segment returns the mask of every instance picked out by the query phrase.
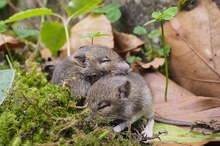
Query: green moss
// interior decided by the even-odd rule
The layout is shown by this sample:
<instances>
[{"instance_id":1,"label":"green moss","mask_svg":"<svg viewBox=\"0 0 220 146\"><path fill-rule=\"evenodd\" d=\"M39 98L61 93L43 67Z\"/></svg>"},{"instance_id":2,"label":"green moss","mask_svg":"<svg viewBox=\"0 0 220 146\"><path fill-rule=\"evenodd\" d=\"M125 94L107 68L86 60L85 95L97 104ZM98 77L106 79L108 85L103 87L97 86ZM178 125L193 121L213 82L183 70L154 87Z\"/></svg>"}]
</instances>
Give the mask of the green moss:
<instances>
[{"instance_id":1,"label":"green moss","mask_svg":"<svg viewBox=\"0 0 220 146\"><path fill-rule=\"evenodd\" d=\"M44 143L48 144L55 143L59 145L106 145L137 145L138 142L123 138L119 133L114 133L111 126L109 126L109 121L99 117L95 120L91 120L88 108L80 109L75 106L76 102L72 101L69 89L65 88L61 88L48 82L46 78L46 74L41 71L39 65L35 63L29 63L25 70L19 66L21 64L15 63L13 65L16 70L15 80L9 94L4 102L0 107L0 145L32 145Z\"/></svg>"}]
</instances>

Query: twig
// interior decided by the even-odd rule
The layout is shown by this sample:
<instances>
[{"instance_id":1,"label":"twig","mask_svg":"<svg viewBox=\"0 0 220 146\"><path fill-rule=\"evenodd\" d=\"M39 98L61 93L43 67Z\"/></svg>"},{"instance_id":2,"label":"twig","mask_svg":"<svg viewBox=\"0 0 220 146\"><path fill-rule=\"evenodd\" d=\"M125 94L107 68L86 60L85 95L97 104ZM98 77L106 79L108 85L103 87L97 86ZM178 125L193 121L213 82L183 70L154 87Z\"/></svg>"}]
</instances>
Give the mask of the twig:
<instances>
[{"instance_id":1,"label":"twig","mask_svg":"<svg viewBox=\"0 0 220 146\"><path fill-rule=\"evenodd\" d=\"M165 130L162 130L160 131L156 134L155 134L151 137L144 137L142 138L142 142L145 144L149 143L150 140L158 138L161 142L161 140L159 136L162 134L166 134L169 132Z\"/></svg>"}]
</instances>

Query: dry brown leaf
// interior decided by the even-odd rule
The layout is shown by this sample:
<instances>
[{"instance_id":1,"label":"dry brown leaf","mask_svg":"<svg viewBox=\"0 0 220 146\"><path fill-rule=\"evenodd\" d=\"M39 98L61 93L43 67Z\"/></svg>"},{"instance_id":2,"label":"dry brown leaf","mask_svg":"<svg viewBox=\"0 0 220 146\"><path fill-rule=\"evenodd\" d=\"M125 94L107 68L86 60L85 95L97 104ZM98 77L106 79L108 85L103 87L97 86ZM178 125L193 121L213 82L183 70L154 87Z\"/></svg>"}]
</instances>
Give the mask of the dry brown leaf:
<instances>
[{"instance_id":1,"label":"dry brown leaf","mask_svg":"<svg viewBox=\"0 0 220 146\"><path fill-rule=\"evenodd\" d=\"M168 23L165 24L165 31L166 43L171 46L171 52L170 71L172 76L175 81L184 87L197 95L208 96L220 97L220 46L220 11L214 1L210 0L202 0L200 5L195 9L189 12L181 12L173 19Z\"/></svg>"},{"instance_id":2,"label":"dry brown leaf","mask_svg":"<svg viewBox=\"0 0 220 146\"><path fill-rule=\"evenodd\" d=\"M146 69L151 67L151 66L156 69L160 66L162 66L164 63L164 58L155 58L154 60L148 63L146 63L138 61L137 64L141 66L142 68Z\"/></svg>"},{"instance_id":3,"label":"dry brown leaf","mask_svg":"<svg viewBox=\"0 0 220 146\"><path fill-rule=\"evenodd\" d=\"M140 52L142 49L143 48L139 47L134 49L130 52L135 53Z\"/></svg>"},{"instance_id":4,"label":"dry brown leaf","mask_svg":"<svg viewBox=\"0 0 220 146\"><path fill-rule=\"evenodd\" d=\"M17 39L13 37L1 34L0 35L0 49L5 48L5 45L3 44L8 44L6 45L10 48L23 47L24 45L25 44L21 42Z\"/></svg>"},{"instance_id":5,"label":"dry brown leaf","mask_svg":"<svg viewBox=\"0 0 220 146\"><path fill-rule=\"evenodd\" d=\"M150 88L151 88L154 99L154 103L162 103L164 102L164 98L165 84L166 84L165 80L165 76L159 72L154 72L156 73L150 73L144 74L144 77L149 84ZM186 96L193 96L194 94L185 89L178 85L174 82L171 80L169 80L168 93L168 101L172 101Z\"/></svg>"},{"instance_id":6,"label":"dry brown leaf","mask_svg":"<svg viewBox=\"0 0 220 146\"><path fill-rule=\"evenodd\" d=\"M101 32L99 33L109 34L109 36L105 36L99 37L94 38L93 44L96 44L106 46L110 48L113 48L114 46L113 36L111 23L110 22L106 17L105 15L97 14L90 14L85 18L80 21L75 25L73 27L71 31L72 35L70 42L71 48L71 53L74 53L80 46L91 45L91 40L90 38L80 39L79 35L84 35L90 33L94 33ZM62 50L61 56L65 56L66 50L64 50L63 52Z\"/></svg>"},{"instance_id":7,"label":"dry brown leaf","mask_svg":"<svg viewBox=\"0 0 220 146\"><path fill-rule=\"evenodd\" d=\"M218 98L208 97L196 96L191 93L173 82L173 81L169 80L168 95L168 102L164 102L165 76L158 72L156 73L149 73L144 75L144 76L147 81L148 82L153 94L154 105L156 114L157 114L165 118L184 121L189 121L193 122L197 120L200 120L208 122L212 119L219 120L220 122L220 99Z\"/></svg>"},{"instance_id":8,"label":"dry brown leaf","mask_svg":"<svg viewBox=\"0 0 220 146\"><path fill-rule=\"evenodd\" d=\"M179 99L171 101L164 103L159 103L154 105L155 109L155 112L159 115L165 118L178 120L185 121L189 121L194 122L198 120L204 121L206 122L210 122L212 119L220 121L220 99L218 98L209 97L195 96L186 96Z\"/></svg>"},{"instance_id":9,"label":"dry brown leaf","mask_svg":"<svg viewBox=\"0 0 220 146\"><path fill-rule=\"evenodd\" d=\"M122 33L123 32L118 32L114 31L113 34L114 34L115 48L116 50L115 51L120 53L124 53L129 51L134 50L140 46L144 44L144 42L134 35L130 34Z\"/></svg>"}]
</instances>

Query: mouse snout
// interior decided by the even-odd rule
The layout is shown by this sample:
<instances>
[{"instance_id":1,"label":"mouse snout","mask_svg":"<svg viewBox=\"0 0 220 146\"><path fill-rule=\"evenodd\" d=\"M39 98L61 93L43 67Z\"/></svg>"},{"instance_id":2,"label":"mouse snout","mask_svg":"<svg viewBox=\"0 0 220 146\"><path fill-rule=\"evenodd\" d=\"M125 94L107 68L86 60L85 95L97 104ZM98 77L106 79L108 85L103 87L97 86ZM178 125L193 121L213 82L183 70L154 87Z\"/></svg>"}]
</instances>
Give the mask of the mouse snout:
<instances>
[{"instance_id":1,"label":"mouse snout","mask_svg":"<svg viewBox=\"0 0 220 146\"><path fill-rule=\"evenodd\" d=\"M118 63L114 69L113 68L113 73L118 74L124 74L131 71L131 69L129 65L124 61L119 63Z\"/></svg>"}]
</instances>

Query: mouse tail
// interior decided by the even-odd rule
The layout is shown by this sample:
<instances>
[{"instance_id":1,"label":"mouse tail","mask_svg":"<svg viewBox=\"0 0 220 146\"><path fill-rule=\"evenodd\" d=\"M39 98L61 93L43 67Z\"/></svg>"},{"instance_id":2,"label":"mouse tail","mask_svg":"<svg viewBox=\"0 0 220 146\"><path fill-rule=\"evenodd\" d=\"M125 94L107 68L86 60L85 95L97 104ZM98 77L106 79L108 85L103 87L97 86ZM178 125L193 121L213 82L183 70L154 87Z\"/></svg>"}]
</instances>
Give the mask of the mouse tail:
<instances>
[{"instance_id":1,"label":"mouse tail","mask_svg":"<svg viewBox=\"0 0 220 146\"><path fill-rule=\"evenodd\" d=\"M188 127L192 126L192 122L182 121L168 119L156 116L154 118L155 121L164 123L178 126L190 126Z\"/></svg>"}]
</instances>

